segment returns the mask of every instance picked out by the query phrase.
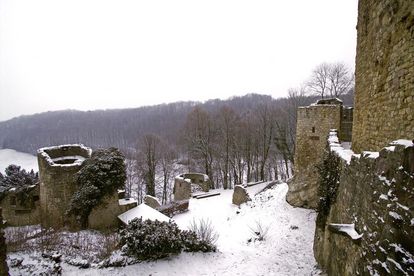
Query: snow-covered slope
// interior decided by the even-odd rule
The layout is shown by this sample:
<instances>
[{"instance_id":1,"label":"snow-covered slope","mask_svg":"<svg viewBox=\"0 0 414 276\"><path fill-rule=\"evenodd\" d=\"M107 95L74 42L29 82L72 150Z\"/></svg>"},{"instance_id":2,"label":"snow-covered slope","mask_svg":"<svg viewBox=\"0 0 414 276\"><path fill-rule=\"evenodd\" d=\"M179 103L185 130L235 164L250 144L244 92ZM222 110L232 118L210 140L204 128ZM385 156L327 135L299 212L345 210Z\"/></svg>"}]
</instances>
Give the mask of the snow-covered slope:
<instances>
[{"instance_id":1,"label":"snow-covered slope","mask_svg":"<svg viewBox=\"0 0 414 276\"><path fill-rule=\"evenodd\" d=\"M20 166L24 169L30 171L32 168L36 173L38 170L38 165L36 156L28 154L28 153L19 152L11 149L0 149L0 172L4 173L5 168L10 164L14 164Z\"/></svg>"},{"instance_id":2,"label":"snow-covered slope","mask_svg":"<svg viewBox=\"0 0 414 276\"><path fill-rule=\"evenodd\" d=\"M298 208L294 208L286 203L285 196L288 189L287 184L280 184L254 197L252 202L243 205L239 208L231 203L232 195L232 190L221 190L221 196L202 199L191 199L189 212L174 217L174 219L181 228L186 228L193 219L210 219L220 237L217 242L218 252L214 253L185 253L166 259L153 262L145 262L120 268L102 269L95 268L83 270L63 264L64 275L189 275L318 275L312 249L316 215L314 211ZM254 241L255 235L251 229L255 229L260 223L263 228L270 228L264 241ZM263 188L266 183L247 188L252 198L255 193Z\"/></svg>"}]
</instances>

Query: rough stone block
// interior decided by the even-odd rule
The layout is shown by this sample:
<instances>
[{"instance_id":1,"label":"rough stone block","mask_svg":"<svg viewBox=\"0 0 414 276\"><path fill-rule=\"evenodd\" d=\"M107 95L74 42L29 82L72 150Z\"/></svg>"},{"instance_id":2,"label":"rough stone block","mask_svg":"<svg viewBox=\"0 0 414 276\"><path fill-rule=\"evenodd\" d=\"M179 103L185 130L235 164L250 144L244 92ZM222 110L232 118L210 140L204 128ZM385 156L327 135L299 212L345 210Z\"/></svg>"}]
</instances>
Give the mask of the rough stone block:
<instances>
[{"instance_id":1,"label":"rough stone block","mask_svg":"<svg viewBox=\"0 0 414 276\"><path fill-rule=\"evenodd\" d=\"M146 195L144 198L144 203L149 206L155 209L156 209L161 206L161 204L157 198L149 195Z\"/></svg>"},{"instance_id":2,"label":"rough stone block","mask_svg":"<svg viewBox=\"0 0 414 276\"><path fill-rule=\"evenodd\" d=\"M252 200L251 199L246 189L241 185L236 185L234 188L232 200L232 203L236 205L240 205L247 202L248 201Z\"/></svg>"}]
</instances>

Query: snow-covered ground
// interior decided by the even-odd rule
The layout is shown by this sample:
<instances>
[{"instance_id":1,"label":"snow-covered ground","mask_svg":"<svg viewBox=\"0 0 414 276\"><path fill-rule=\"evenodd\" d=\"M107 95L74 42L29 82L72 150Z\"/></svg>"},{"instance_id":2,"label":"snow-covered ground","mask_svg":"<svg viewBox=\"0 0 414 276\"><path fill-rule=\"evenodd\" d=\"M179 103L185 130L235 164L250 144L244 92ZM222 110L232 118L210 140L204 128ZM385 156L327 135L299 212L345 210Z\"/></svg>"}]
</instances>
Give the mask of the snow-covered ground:
<instances>
[{"instance_id":1,"label":"snow-covered ground","mask_svg":"<svg viewBox=\"0 0 414 276\"><path fill-rule=\"evenodd\" d=\"M36 173L38 170L38 165L36 156L26 153L20 152L10 149L0 149L0 172L4 173L5 168L9 165L14 164L19 166L29 172L32 168Z\"/></svg>"},{"instance_id":2,"label":"snow-covered ground","mask_svg":"<svg viewBox=\"0 0 414 276\"><path fill-rule=\"evenodd\" d=\"M181 228L186 228L193 219L210 219L220 237L217 242L218 252L212 253L185 253L158 261L144 262L124 267L101 269L97 268L81 269L62 263L63 275L183 275L319 275L320 271L316 267L312 249L316 215L314 211L292 207L286 203L285 196L288 189L287 184L282 183L254 197L252 202L244 204L240 208L232 204L232 190L221 190L221 195L203 199L190 199L190 212L175 216L174 219ZM255 236L252 232L259 224L264 228L270 228L264 241L254 241ZM252 197L267 184L266 183L247 188Z\"/></svg>"}]
</instances>

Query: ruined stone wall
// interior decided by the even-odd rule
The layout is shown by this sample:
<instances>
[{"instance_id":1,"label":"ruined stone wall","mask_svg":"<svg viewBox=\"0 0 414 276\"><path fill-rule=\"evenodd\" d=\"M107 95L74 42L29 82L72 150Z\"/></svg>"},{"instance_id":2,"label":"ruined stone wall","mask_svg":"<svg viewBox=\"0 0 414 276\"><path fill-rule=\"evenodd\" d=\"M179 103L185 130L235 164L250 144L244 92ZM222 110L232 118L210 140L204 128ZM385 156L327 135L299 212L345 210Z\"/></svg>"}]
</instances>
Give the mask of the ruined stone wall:
<instances>
[{"instance_id":1,"label":"ruined stone wall","mask_svg":"<svg viewBox=\"0 0 414 276\"><path fill-rule=\"evenodd\" d=\"M201 187L201 188L204 192L208 192L211 186L212 187L213 186L211 182L211 181L207 175L199 173L187 173L179 176L185 179L190 179L192 184L195 184Z\"/></svg>"},{"instance_id":2,"label":"ruined stone wall","mask_svg":"<svg viewBox=\"0 0 414 276\"><path fill-rule=\"evenodd\" d=\"M105 230L112 229L117 227L119 223L117 216L121 214L124 208L120 207L118 200L118 194L113 194L113 195L105 197L99 205L92 209L91 213L89 214L88 221L88 228L99 230Z\"/></svg>"},{"instance_id":3,"label":"ruined stone wall","mask_svg":"<svg viewBox=\"0 0 414 276\"><path fill-rule=\"evenodd\" d=\"M181 177L176 177L175 179L173 191L174 197L174 201L179 201L189 199L191 196L191 182L189 179L185 179Z\"/></svg>"},{"instance_id":4,"label":"ruined stone wall","mask_svg":"<svg viewBox=\"0 0 414 276\"><path fill-rule=\"evenodd\" d=\"M41 218L42 225L46 227L61 227L69 221L65 213L73 193L77 190L77 185L73 176L82 168L83 160L91 157L91 149L80 145L65 145L63 146L53 147L40 149L38 152L38 158L40 185L40 196Z\"/></svg>"},{"instance_id":5,"label":"ruined stone wall","mask_svg":"<svg viewBox=\"0 0 414 276\"><path fill-rule=\"evenodd\" d=\"M28 194L29 196L22 205L17 195L12 191L8 191L5 197L0 203L0 206L3 210L3 217L7 222L7 226L19 226L39 224L40 222L40 209L39 190L39 186L35 186Z\"/></svg>"},{"instance_id":6,"label":"ruined stone wall","mask_svg":"<svg viewBox=\"0 0 414 276\"><path fill-rule=\"evenodd\" d=\"M414 145L407 140L404 145L392 145L383 149L379 152L366 152L361 155L353 155L349 165L346 160L341 161L341 173L336 200L330 209L326 224L317 226L315 233L314 248L315 258L320 265L327 270L328 275L414 275L414 261L413 257L414 249L414 230L413 226L414 208ZM354 224L357 232L363 236L360 240L353 240L349 236L331 232L328 226L330 223L341 224Z\"/></svg>"},{"instance_id":7,"label":"ruined stone wall","mask_svg":"<svg viewBox=\"0 0 414 276\"><path fill-rule=\"evenodd\" d=\"M6 260L7 256L6 240L5 240L3 228L4 227L3 225L2 208L0 208L0 275L8 275L8 269Z\"/></svg>"},{"instance_id":8,"label":"ruined stone wall","mask_svg":"<svg viewBox=\"0 0 414 276\"><path fill-rule=\"evenodd\" d=\"M317 192L318 188L318 175L315 165L320 162L326 143L326 138L329 133L330 129L340 129L342 104L318 104L299 108L297 112L297 129L296 133L294 177L289 183L289 190L287 196L287 200L291 205L305 207L316 208L318 200Z\"/></svg>"},{"instance_id":9,"label":"ruined stone wall","mask_svg":"<svg viewBox=\"0 0 414 276\"><path fill-rule=\"evenodd\" d=\"M341 120L339 132L339 137L342 142L351 142L352 140L353 117L353 107L343 107L342 111L341 112Z\"/></svg>"},{"instance_id":10,"label":"ruined stone wall","mask_svg":"<svg viewBox=\"0 0 414 276\"><path fill-rule=\"evenodd\" d=\"M414 127L414 1L400 0L360 0L358 10L356 70L355 109L352 148L356 153L365 150L378 151L381 147L390 141L398 139L413 139Z\"/></svg>"}]
</instances>

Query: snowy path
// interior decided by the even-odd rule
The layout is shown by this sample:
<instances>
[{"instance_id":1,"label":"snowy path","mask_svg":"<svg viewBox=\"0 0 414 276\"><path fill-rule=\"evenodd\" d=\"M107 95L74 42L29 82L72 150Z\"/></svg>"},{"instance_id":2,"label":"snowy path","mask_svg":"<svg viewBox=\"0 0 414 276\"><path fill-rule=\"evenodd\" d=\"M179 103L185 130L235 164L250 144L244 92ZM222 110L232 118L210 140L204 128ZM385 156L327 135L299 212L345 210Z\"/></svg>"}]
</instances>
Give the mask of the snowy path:
<instances>
[{"instance_id":1,"label":"snowy path","mask_svg":"<svg viewBox=\"0 0 414 276\"><path fill-rule=\"evenodd\" d=\"M173 217L181 228L185 228L193 218L209 218L212 222L220 236L217 242L219 252L206 254L198 253L183 253L165 260L153 262L146 262L121 268L80 270L63 263L63 275L218 275L318 275L312 249L315 225L315 212L299 208L294 208L286 203L285 196L288 188L287 184L281 184L255 197L252 202L245 204L240 208L231 204L232 190L222 191L220 196L190 201L190 212ZM249 227L254 228L256 221L260 221L262 225L270 227L267 238L263 241L247 242L253 235ZM266 184L261 184L247 189L251 195L263 188Z\"/></svg>"}]
</instances>

